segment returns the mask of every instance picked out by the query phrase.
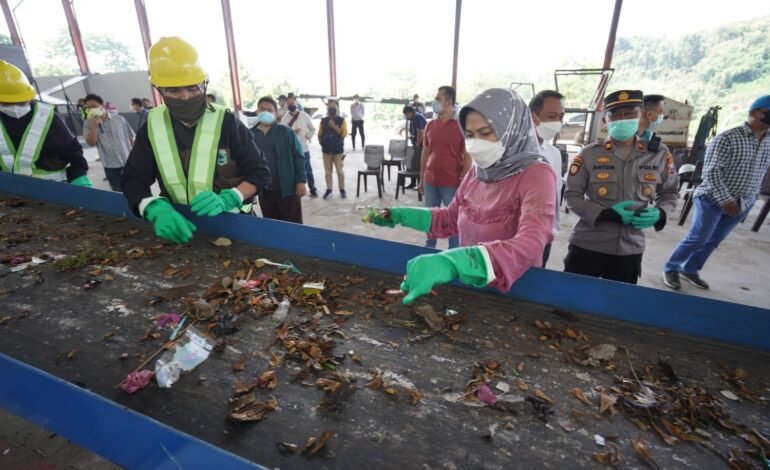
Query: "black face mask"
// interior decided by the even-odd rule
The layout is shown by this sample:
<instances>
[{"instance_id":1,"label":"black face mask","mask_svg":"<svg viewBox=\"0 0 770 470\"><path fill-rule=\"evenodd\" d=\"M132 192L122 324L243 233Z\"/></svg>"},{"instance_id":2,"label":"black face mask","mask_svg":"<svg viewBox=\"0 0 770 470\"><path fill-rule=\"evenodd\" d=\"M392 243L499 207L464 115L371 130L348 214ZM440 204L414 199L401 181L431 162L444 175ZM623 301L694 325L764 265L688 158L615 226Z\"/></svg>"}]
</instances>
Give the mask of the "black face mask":
<instances>
[{"instance_id":1,"label":"black face mask","mask_svg":"<svg viewBox=\"0 0 770 470\"><path fill-rule=\"evenodd\" d=\"M288 108L289 112L293 113L298 109L296 105L289 105Z\"/></svg>"},{"instance_id":2,"label":"black face mask","mask_svg":"<svg viewBox=\"0 0 770 470\"><path fill-rule=\"evenodd\" d=\"M335 108L327 108L328 113L330 116L334 116L337 115L337 109Z\"/></svg>"},{"instance_id":3,"label":"black face mask","mask_svg":"<svg viewBox=\"0 0 770 470\"><path fill-rule=\"evenodd\" d=\"M205 93L201 93L201 94L186 100L164 97L165 103L171 115L180 120L187 123L194 123L203 115L207 106Z\"/></svg>"}]
</instances>

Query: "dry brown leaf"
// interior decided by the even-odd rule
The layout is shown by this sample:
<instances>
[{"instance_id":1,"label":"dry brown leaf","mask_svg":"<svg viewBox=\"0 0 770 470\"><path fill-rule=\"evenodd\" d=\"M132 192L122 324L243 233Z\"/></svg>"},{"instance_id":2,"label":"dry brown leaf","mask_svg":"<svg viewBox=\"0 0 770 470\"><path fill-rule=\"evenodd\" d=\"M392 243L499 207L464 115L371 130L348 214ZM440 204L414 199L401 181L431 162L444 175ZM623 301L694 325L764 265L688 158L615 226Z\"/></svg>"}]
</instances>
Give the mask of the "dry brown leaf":
<instances>
[{"instance_id":1,"label":"dry brown leaf","mask_svg":"<svg viewBox=\"0 0 770 470\"><path fill-rule=\"evenodd\" d=\"M362 359L359 355L355 354L352 354L350 359L359 364L362 364Z\"/></svg>"},{"instance_id":2,"label":"dry brown leaf","mask_svg":"<svg viewBox=\"0 0 770 470\"><path fill-rule=\"evenodd\" d=\"M133 236L137 235L139 232L139 230L137 229L132 229L128 230L128 235Z\"/></svg>"},{"instance_id":3,"label":"dry brown leaf","mask_svg":"<svg viewBox=\"0 0 770 470\"><path fill-rule=\"evenodd\" d=\"M335 311L335 315L340 316L345 316L345 317L353 315L353 313L352 311L344 310L337 310L339 311Z\"/></svg>"},{"instance_id":4,"label":"dry brown leaf","mask_svg":"<svg viewBox=\"0 0 770 470\"><path fill-rule=\"evenodd\" d=\"M642 457L646 461L655 468L660 468L656 462L655 462L650 453L648 444L642 440L633 440L632 442L634 451Z\"/></svg>"},{"instance_id":5,"label":"dry brown leaf","mask_svg":"<svg viewBox=\"0 0 770 470\"><path fill-rule=\"evenodd\" d=\"M387 387L383 389L383 390L390 395L396 395L399 393L397 388L391 387Z\"/></svg>"},{"instance_id":6,"label":"dry brown leaf","mask_svg":"<svg viewBox=\"0 0 770 470\"><path fill-rule=\"evenodd\" d=\"M672 446L678 442L677 438L666 433L662 430L661 431L660 427L653 423L653 428L664 441L667 445Z\"/></svg>"},{"instance_id":7,"label":"dry brown leaf","mask_svg":"<svg viewBox=\"0 0 770 470\"><path fill-rule=\"evenodd\" d=\"M383 388L383 381L379 373L375 373L372 378L372 379L366 386L371 389L374 390L379 390Z\"/></svg>"},{"instance_id":8,"label":"dry brown leaf","mask_svg":"<svg viewBox=\"0 0 770 470\"><path fill-rule=\"evenodd\" d=\"M498 368L499 367L499 363L493 359L486 359L484 363L485 367L489 369L494 370Z\"/></svg>"},{"instance_id":9,"label":"dry brown leaf","mask_svg":"<svg viewBox=\"0 0 770 470\"><path fill-rule=\"evenodd\" d=\"M327 392L332 393L336 392L336 391L342 384L340 382L330 379L323 378L319 378L316 382L316 386Z\"/></svg>"},{"instance_id":10,"label":"dry brown leaf","mask_svg":"<svg viewBox=\"0 0 770 470\"><path fill-rule=\"evenodd\" d=\"M245 359L242 358L232 364L232 368L233 372L239 372L243 370L245 366Z\"/></svg>"},{"instance_id":11,"label":"dry brown leaf","mask_svg":"<svg viewBox=\"0 0 770 470\"><path fill-rule=\"evenodd\" d=\"M230 264L231 264L231 260L227 260L222 263L224 268L229 268Z\"/></svg>"},{"instance_id":12,"label":"dry brown leaf","mask_svg":"<svg viewBox=\"0 0 770 470\"><path fill-rule=\"evenodd\" d=\"M418 391L414 389L409 389L408 391L410 399L410 404L414 406L415 405L422 399L423 395Z\"/></svg>"},{"instance_id":13,"label":"dry brown leaf","mask_svg":"<svg viewBox=\"0 0 770 470\"><path fill-rule=\"evenodd\" d=\"M748 373L744 370L740 368L737 368L734 373L734 379L737 380L743 380L747 378L748 378Z\"/></svg>"},{"instance_id":14,"label":"dry brown leaf","mask_svg":"<svg viewBox=\"0 0 770 470\"><path fill-rule=\"evenodd\" d=\"M613 395L607 394L602 388L600 395L600 415L604 414L607 410L613 417L616 413L616 409L615 411L614 406L618 398Z\"/></svg>"},{"instance_id":15,"label":"dry brown leaf","mask_svg":"<svg viewBox=\"0 0 770 470\"><path fill-rule=\"evenodd\" d=\"M210 242L213 244L213 245L223 247L231 246L233 242L229 239L225 237L220 237Z\"/></svg>"},{"instance_id":16,"label":"dry brown leaf","mask_svg":"<svg viewBox=\"0 0 770 470\"><path fill-rule=\"evenodd\" d=\"M524 371L525 365L524 361L522 361L516 366L516 370L518 373L522 373Z\"/></svg>"},{"instance_id":17,"label":"dry brown leaf","mask_svg":"<svg viewBox=\"0 0 770 470\"><path fill-rule=\"evenodd\" d=\"M88 272L89 275L95 277L101 275L102 271L99 267Z\"/></svg>"},{"instance_id":18,"label":"dry brown leaf","mask_svg":"<svg viewBox=\"0 0 770 470\"><path fill-rule=\"evenodd\" d=\"M566 333L569 338L574 339L578 339L579 337L578 333L573 329L570 327L569 326L566 330Z\"/></svg>"},{"instance_id":19,"label":"dry brown leaf","mask_svg":"<svg viewBox=\"0 0 770 470\"><path fill-rule=\"evenodd\" d=\"M588 400L583 391L581 388L576 387L571 390L571 394L576 398L582 402L590 406L591 406L591 402Z\"/></svg>"},{"instance_id":20,"label":"dry brown leaf","mask_svg":"<svg viewBox=\"0 0 770 470\"><path fill-rule=\"evenodd\" d=\"M282 359L279 355L272 353L271 358L269 363L271 367L276 367L280 365Z\"/></svg>"},{"instance_id":21,"label":"dry brown leaf","mask_svg":"<svg viewBox=\"0 0 770 470\"><path fill-rule=\"evenodd\" d=\"M534 391L535 396L550 403L553 403L552 400L539 388Z\"/></svg>"},{"instance_id":22,"label":"dry brown leaf","mask_svg":"<svg viewBox=\"0 0 770 470\"><path fill-rule=\"evenodd\" d=\"M324 431L321 436L309 452L310 455L313 456L323 448L331 438L334 432L328 431Z\"/></svg>"},{"instance_id":23,"label":"dry brown leaf","mask_svg":"<svg viewBox=\"0 0 770 470\"><path fill-rule=\"evenodd\" d=\"M73 209L68 211L63 215L66 217L70 217L78 213L79 212L75 209Z\"/></svg>"},{"instance_id":24,"label":"dry brown leaf","mask_svg":"<svg viewBox=\"0 0 770 470\"><path fill-rule=\"evenodd\" d=\"M529 385L524 382L523 380L519 379L517 379L516 384L519 389L523 391L525 391L529 390Z\"/></svg>"},{"instance_id":25,"label":"dry brown leaf","mask_svg":"<svg viewBox=\"0 0 770 470\"><path fill-rule=\"evenodd\" d=\"M660 331L656 331L656 334L660 336L669 336L669 333L665 331L661 330Z\"/></svg>"},{"instance_id":26,"label":"dry brown leaf","mask_svg":"<svg viewBox=\"0 0 770 470\"><path fill-rule=\"evenodd\" d=\"M594 459L599 463L606 463L609 456L609 452L599 453L595 452L593 455Z\"/></svg>"}]
</instances>

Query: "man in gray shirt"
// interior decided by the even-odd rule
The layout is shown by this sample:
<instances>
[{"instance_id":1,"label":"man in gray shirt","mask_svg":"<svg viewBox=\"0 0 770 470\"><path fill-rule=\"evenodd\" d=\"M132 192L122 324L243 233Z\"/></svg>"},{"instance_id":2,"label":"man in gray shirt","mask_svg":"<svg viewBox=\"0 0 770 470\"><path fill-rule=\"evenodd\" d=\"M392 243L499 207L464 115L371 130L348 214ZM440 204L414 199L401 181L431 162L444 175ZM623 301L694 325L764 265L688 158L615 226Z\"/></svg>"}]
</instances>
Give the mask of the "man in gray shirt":
<instances>
[{"instance_id":1,"label":"man in gray shirt","mask_svg":"<svg viewBox=\"0 0 770 470\"><path fill-rule=\"evenodd\" d=\"M94 94L88 94L85 99L86 108L88 117L84 125L84 136L87 143L92 146L96 145L102 162L107 179L113 191L121 191L121 173L134 142L135 134L128 122L118 114L116 109L105 110L103 98Z\"/></svg>"},{"instance_id":2,"label":"man in gray shirt","mask_svg":"<svg viewBox=\"0 0 770 470\"><path fill-rule=\"evenodd\" d=\"M355 143L357 134L360 130L361 142L361 148L365 148L364 118L365 108L358 95L354 95L354 101L350 108L351 112L352 130L352 141L354 151L356 147Z\"/></svg>"}]
</instances>

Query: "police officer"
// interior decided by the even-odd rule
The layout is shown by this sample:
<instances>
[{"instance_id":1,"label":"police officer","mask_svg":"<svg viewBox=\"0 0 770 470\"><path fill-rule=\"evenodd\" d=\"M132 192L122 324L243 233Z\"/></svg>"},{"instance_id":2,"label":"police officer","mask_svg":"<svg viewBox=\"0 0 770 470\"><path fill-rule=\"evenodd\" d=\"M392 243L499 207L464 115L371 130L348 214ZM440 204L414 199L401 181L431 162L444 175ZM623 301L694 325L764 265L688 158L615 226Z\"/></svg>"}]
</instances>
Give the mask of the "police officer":
<instances>
[{"instance_id":1,"label":"police officer","mask_svg":"<svg viewBox=\"0 0 770 470\"><path fill-rule=\"evenodd\" d=\"M643 109L637 134L641 140L649 141L648 146L655 150L656 146L660 145L660 138L655 135L654 131L662 124L665 117L665 99L663 95L652 94L650 95L645 95L643 99Z\"/></svg>"},{"instance_id":2,"label":"police officer","mask_svg":"<svg viewBox=\"0 0 770 470\"><path fill-rule=\"evenodd\" d=\"M91 187L92 184L87 175L88 167L80 144L51 106L40 102L32 101L36 94L25 75L15 66L7 62L0 60L0 141L0 171L55 181L66 182L80 186Z\"/></svg>"},{"instance_id":3,"label":"police officer","mask_svg":"<svg viewBox=\"0 0 770 470\"><path fill-rule=\"evenodd\" d=\"M622 90L607 95L604 100L604 119L607 124L609 137L603 141L586 146L571 164L567 179L565 197L568 206L580 219L572 230L564 272L568 272L636 284L641 273L641 263L645 245L644 230L654 227L657 232L665 226L667 214L675 208L678 197L678 179L671 154L665 145L661 144L657 150L649 150L645 141L640 141L637 136L643 101L643 92L636 90Z\"/></svg>"},{"instance_id":4,"label":"police officer","mask_svg":"<svg viewBox=\"0 0 770 470\"><path fill-rule=\"evenodd\" d=\"M253 197L270 183L270 175L266 160L255 144L251 132L230 112L220 105L206 102L207 75L198 63L198 55L193 47L178 37L167 37L159 40L148 52L150 81L162 94L165 104L149 110L146 124L140 128L122 175L123 192L132 210L138 215L153 223L156 235L177 243L185 243L191 240L195 226L173 208L170 202L189 205L193 213L199 216L215 216L223 212L250 212ZM161 196L153 196L151 186L157 179Z\"/></svg>"}]
</instances>

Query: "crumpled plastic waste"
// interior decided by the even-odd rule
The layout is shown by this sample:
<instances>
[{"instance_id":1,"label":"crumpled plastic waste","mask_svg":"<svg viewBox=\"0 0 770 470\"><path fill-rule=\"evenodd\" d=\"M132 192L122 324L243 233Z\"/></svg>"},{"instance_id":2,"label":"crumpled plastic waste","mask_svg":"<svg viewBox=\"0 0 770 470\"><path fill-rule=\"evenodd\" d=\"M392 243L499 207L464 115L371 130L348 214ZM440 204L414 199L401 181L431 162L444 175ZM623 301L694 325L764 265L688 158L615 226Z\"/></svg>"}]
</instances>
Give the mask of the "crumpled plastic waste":
<instances>
[{"instance_id":1,"label":"crumpled plastic waste","mask_svg":"<svg viewBox=\"0 0 770 470\"><path fill-rule=\"evenodd\" d=\"M487 383L477 389L476 393L476 397L482 402L488 405L494 405L497 401L497 397Z\"/></svg>"},{"instance_id":2,"label":"crumpled plastic waste","mask_svg":"<svg viewBox=\"0 0 770 470\"><path fill-rule=\"evenodd\" d=\"M186 330L182 339L172 350L166 352L156 361L155 370L155 378L160 388L169 388L179 379L182 372L187 372L195 368L207 359L215 344L192 326Z\"/></svg>"},{"instance_id":3,"label":"crumpled plastic waste","mask_svg":"<svg viewBox=\"0 0 770 470\"><path fill-rule=\"evenodd\" d=\"M174 313L167 314L163 314L158 317L156 321L158 327L162 327L170 323L174 323L178 324L181 319L181 315Z\"/></svg>"},{"instance_id":4,"label":"crumpled plastic waste","mask_svg":"<svg viewBox=\"0 0 770 470\"><path fill-rule=\"evenodd\" d=\"M269 265L288 270L296 274L302 274L290 261L287 261L283 264L274 262L268 259L264 258L260 258L255 261L261 262L266 265Z\"/></svg>"},{"instance_id":5,"label":"crumpled plastic waste","mask_svg":"<svg viewBox=\"0 0 770 470\"><path fill-rule=\"evenodd\" d=\"M153 371L145 369L146 370L137 371L129 373L120 386L123 390L130 394L132 394L148 385L155 373Z\"/></svg>"}]
</instances>

